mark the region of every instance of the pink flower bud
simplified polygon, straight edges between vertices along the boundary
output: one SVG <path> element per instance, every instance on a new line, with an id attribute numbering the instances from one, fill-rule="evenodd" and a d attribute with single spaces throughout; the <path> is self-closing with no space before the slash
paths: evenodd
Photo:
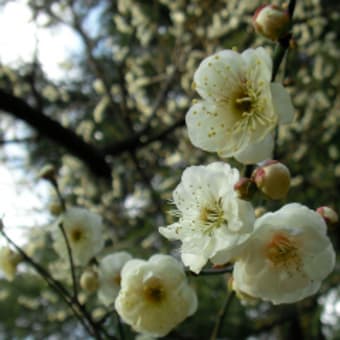
<path id="1" fill-rule="evenodd" d="M 266 162 L 260 167 L 254 170 L 252 175 L 252 179 L 256 185 L 265 195 L 274 200 L 277 200 L 285 198 L 287 194 L 290 187 L 290 173 L 288 168 L 283 164 L 275 160 L 271 160 Z"/>
<path id="2" fill-rule="evenodd" d="M 338 222 L 339 218 L 338 219 L 338 215 L 332 208 L 325 206 L 323 206 L 316 209 L 317 213 L 318 213 L 322 216 L 326 223 L 330 225 L 335 224 Z"/>
<path id="3" fill-rule="evenodd" d="M 291 22 L 290 17 L 287 11 L 277 6 L 273 5 L 263 5 L 257 9 L 253 17 L 253 25 L 256 31 L 263 36 L 273 41 L 277 41 L 279 39 L 284 37 L 289 31 Z"/>

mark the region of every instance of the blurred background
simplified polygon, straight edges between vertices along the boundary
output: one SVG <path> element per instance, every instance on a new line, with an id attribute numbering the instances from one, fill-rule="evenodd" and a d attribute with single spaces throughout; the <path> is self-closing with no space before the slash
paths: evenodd
<path id="1" fill-rule="evenodd" d="M 146 258 L 157 252 L 170 253 L 177 257 L 179 244 L 170 243 L 158 234 L 157 227 L 173 222 L 171 198 L 172 191 L 179 181 L 183 170 L 190 165 L 207 164 L 218 159 L 216 155 L 207 153 L 193 147 L 188 139 L 184 118 L 192 100 L 198 97 L 192 89 L 193 74 L 202 59 L 216 51 L 236 47 L 240 52 L 249 47 L 264 46 L 272 52 L 275 46 L 254 33 L 251 23 L 252 14 L 262 2 L 255 0 L 60 0 L 1 0 L 0 5 L 0 213 L 10 236 L 60 279 L 69 279 L 51 246 L 50 232 L 58 200 L 50 187 L 37 179 L 38 172 L 47 163 L 52 163 L 58 168 L 61 191 L 68 205 L 80 205 L 98 213 L 104 218 L 107 228 L 107 252 L 127 250 L 137 257 Z M 295 109 L 295 124 L 279 127 L 278 158 L 290 168 L 293 180 L 289 195 L 284 202 L 254 201 L 255 206 L 274 211 L 287 202 L 299 202 L 312 208 L 327 205 L 339 211 L 340 173 L 340 3 L 335 0 L 297 0 L 294 16 L 293 33 L 295 44 L 282 64 L 276 80 L 283 83 L 291 94 Z M 222 328 L 223 339 L 340 339 L 340 269 L 338 264 L 318 294 L 295 305 L 274 306 L 263 302 L 249 307 L 234 299 Z M 84 332 L 61 301 L 31 269 L 23 265 L 12 283 L 0 278 L 0 339 L 86 339 Z M 209 339 L 226 292 L 227 276 L 202 276 L 189 278 L 198 291 L 199 305 L 197 313 L 168 335 L 165 339 Z M 81 293 L 98 318 L 105 313 L 95 297 Z M 335 249 L 339 248 L 340 236 L 338 224 L 329 230 Z M 135 339 L 135 334 L 126 327 L 127 339 Z M 115 327 L 115 320 L 108 319 L 107 328 Z M 230 161 L 242 171 L 241 165 Z M 282 6 L 283 1 L 272 1 Z"/>

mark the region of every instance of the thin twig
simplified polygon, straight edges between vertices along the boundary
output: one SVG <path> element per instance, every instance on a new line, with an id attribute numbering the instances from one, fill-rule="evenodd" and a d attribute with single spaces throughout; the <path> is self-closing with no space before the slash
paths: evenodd
<path id="1" fill-rule="evenodd" d="M 273 62 L 272 76 L 271 81 L 273 82 L 278 74 L 279 68 L 289 48 L 292 35 L 290 33 L 278 41 L 274 51 Z M 290 0 L 288 7 L 288 13 L 292 21 L 292 19 L 296 3 L 296 0 Z M 277 155 L 277 150 L 278 128 L 276 127 L 274 131 L 274 139 L 275 143 L 274 144 L 273 157 Z M 253 169 L 253 165 L 247 165 L 244 172 L 244 177 L 250 177 Z"/>
<path id="2" fill-rule="evenodd" d="M 21 143 L 26 143 L 37 142 L 38 138 L 38 136 L 31 136 L 29 137 L 18 138 L 8 139 L 0 139 L 0 145 L 10 144 Z"/>
<path id="3" fill-rule="evenodd" d="M 58 226 L 63 235 L 64 241 L 66 245 L 68 257 L 71 269 L 72 282 L 73 290 L 73 295 L 74 299 L 78 300 L 78 287 L 76 278 L 74 261 L 72 251 L 68 237 L 64 227 L 62 223 L 58 223 Z M 50 181 L 52 185 L 55 190 L 59 200 L 62 207 L 63 212 L 67 211 L 66 210 L 66 204 L 63 196 L 61 193 L 56 179 Z"/>
<path id="4" fill-rule="evenodd" d="M 114 313 L 116 316 L 118 328 L 118 331 L 120 336 L 120 340 L 125 340 L 125 337 L 123 325 L 120 318 L 120 317 L 116 310 Z"/>
<path id="5" fill-rule="evenodd" d="M 50 180 L 50 182 L 55 190 L 59 201 L 61 205 L 63 213 L 64 212 L 66 211 L 66 203 L 64 198 L 60 191 L 58 184 L 56 179 L 52 179 L 54 180 Z"/>
<path id="6" fill-rule="evenodd" d="M 173 71 L 167 78 L 163 84 L 161 89 L 158 94 L 153 105 L 150 116 L 149 117 L 144 126 L 138 134 L 141 136 L 149 132 L 149 130 L 151 126 L 152 121 L 156 115 L 158 110 L 164 101 L 169 91 L 170 91 L 177 74 L 178 71 L 176 67 Z"/>
<path id="7" fill-rule="evenodd" d="M 217 319 L 215 324 L 211 335 L 210 340 L 215 340 L 219 337 L 221 332 L 224 319 L 228 311 L 228 309 L 233 300 L 235 293 L 234 291 L 231 291 L 227 296 L 217 316 Z"/>
<path id="8" fill-rule="evenodd" d="M 78 311 L 73 304 L 73 300 L 68 291 L 57 281 L 52 277 L 48 271 L 44 269 L 41 265 L 35 262 L 32 258 L 27 255 L 25 251 L 18 246 L 15 242 L 10 239 L 3 229 L 1 229 L 0 232 L 2 234 L 9 244 L 11 244 L 27 263 L 29 263 L 40 275 L 46 281 L 48 285 L 58 293 L 64 301 L 70 308 L 76 317 L 81 323 L 84 327 L 88 333 L 92 335 L 93 333 L 89 326 L 81 316 Z"/>
<path id="9" fill-rule="evenodd" d="M 58 226 L 60 230 L 62 233 L 66 246 L 71 269 L 72 282 L 73 290 L 73 298 L 76 300 L 78 300 L 78 288 L 75 271 L 75 267 L 73 258 L 72 249 L 71 249 L 67 234 L 66 233 L 65 229 L 62 223 L 58 223 Z"/>
<path id="10" fill-rule="evenodd" d="M 199 276 L 206 276 L 219 275 L 227 273 L 231 273 L 233 270 L 233 265 L 231 265 L 226 267 L 220 268 L 214 268 L 206 269 L 202 270 L 197 274 L 191 271 L 187 271 L 187 273 L 192 275 L 196 277 Z"/>

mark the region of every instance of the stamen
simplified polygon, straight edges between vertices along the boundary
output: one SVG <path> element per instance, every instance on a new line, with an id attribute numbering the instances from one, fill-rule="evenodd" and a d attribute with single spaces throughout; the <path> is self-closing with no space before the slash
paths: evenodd
<path id="1" fill-rule="evenodd" d="M 79 228 L 75 228 L 70 231 L 70 237 L 71 241 L 75 242 L 79 242 L 84 236 L 83 230 Z"/>
<path id="2" fill-rule="evenodd" d="M 274 234 L 269 243 L 266 244 L 265 249 L 265 255 L 266 257 L 274 267 L 284 267 L 287 269 L 292 269 L 299 270 L 301 266 L 301 259 L 299 254 L 296 240 L 292 237 L 282 232 L 277 232 L 279 233 Z"/>
<path id="3" fill-rule="evenodd" d="M 275 122 L 275 118 L 271 116 L 265 115 L 265 106 L 266 100 L 261 97 L 262 88 L 261 84 L 258 84 L 259 88 L 253 89 L 251 82 L 244 82 L 242 88 L 236 95 L 236 99 L 234 99 L 235 109 L 239 113 L 240 118 L 229 130 L 228 128 L 228 133 L 235 134 L 241 133 L 243 134 L 249 131 L 255 131 L 258 125 L 266 126 L 270 125 Z"/>
<path id="4" fill-rule="evenodd" d="M 164 301 L 165 295 L 165 291 L 161 281 L 158 277 L 151 276 L 153 277 L 148 278 L 143 284 L 143 294 L 145 299 L 149 302 L 154 304 L 162 302 L 163 299 Z"/>
<path id="5" fill-rule="evenodd" d="M 202 223 L 201 228 L 202 228 L 204 233 L 210 233 L 216 228 L 220 227 L 223 223 L 227 223 L 227 222 L 224 217 L 224 212 L 222 208 L 222 200 L 220 199 L 217 201 L 215 201 L 211 204 L 202 208 L 200 213 L 200 217 L 199 218 Z"/>

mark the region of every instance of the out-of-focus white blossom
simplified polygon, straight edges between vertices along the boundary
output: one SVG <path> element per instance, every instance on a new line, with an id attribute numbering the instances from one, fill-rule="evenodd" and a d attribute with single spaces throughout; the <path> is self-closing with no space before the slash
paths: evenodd
<path id="1" fill-rule="evenodd" d="M 19 254 L 8 247 L 2 247 L 0 250 L 0 268 L 7 280 L 11 281 L 14 279 L 16 272 L 17 265 L 22 261 L 22 257 Z"/>
<path id="2" fill-rule="evenodd" d="M 55 201 L 50 203 L 48 208 L 50 213 L 53 215 L 57 216 L 61 213 L 63 212 L 63 208 L 60 202 L 59 201 Z"/>
<path id="3" fill-rule="evenodd" d="M 83 208 L 75 207 L 69 209 L 61 216 L 57 222 L 58 224 L 62 224 L 68 239 L 72 253 L 75 265 L 86 265 L 92 257 L 93 257 L 101 251 L 104 245 L 104 239 L 103 235 L 104 231 L 104 227 L 102 222 L 102 218 L 97 214 L 91 212 Z M 66 259 L 68 258 L 67 247 L 62 233 L 59 227 L 51 234 L 54 238 L 53 246 L 57 253 L 62 257 Z"/>
<path id="4" fill-rule="evenodd" d="M 157 254 L 153 256 L 147 261 L 135 259 L 128 261 L 123 268 L 121 278 L 121 289 L 115 303 L 116 310 L 123 320 L 130 325 L 138 332 L 155 337 L 165 336 L 175 327 L 186 318 L 194 313 L 197 308 L 197 298 L 195 292 L 188 284 L 182 265 L 176 260 L 170 256 Z"/>
<path id="5" fill-rule="evenodd" d="M 98 292 L 98 296 L 100 301 L 107 306 L 113 304 L 118 294 L 120 288 L 121 278 L 121 271 L 126 262 L 132 259 L 132 257 L 129 253 L 125 252 L 117 252 L 106 256 L 99 261 L 99 270 L 98 268 L 99 276 L 99 283 L 100 287 Z"/>
<path id="6" fill-rule="evenodd" d="M 266 50 L 260 47 L 256 49 L 248 49 L 240 54 L 232 50 L 223 50 L 203 60 L 194 75 L 194 87 L 202 98 L 191 107 L 186 116 L 186 122 L 190 139 L 194 145 L 206 151 L 216 152 L 223 157 L 229 157 L 233 156 L 245 163 L 254 163 L 271 157 L 273 142 L 271 133 L 278 123 L 289 123 L 293 117 L 293 108 L 290 97 L 281 84 L 271 83 L 272 71 L 272 61 Z M 249 152 L 247 148 L 252 148 Z"/>
<path id="7" fill-rule="evenodd" d="M 159 232 L 168 239 L 182 240 L 181 255 L 183 263 L 197 274 L 209 259 L 216 264 L 222 264 L 232 260 L 235 252 L 251 232 L 255 218 L 252 206 L 249 202 L 239 199 L 238 193 L 234 189 L 234 185 L 239 181 L 240 177 L 238 170 L 223 162 L 217 162 L 204 166 L 193 166 L 186 169 L 183 174 L 181 182 L 174 191 L 173 198 L 178 210 L 179 221 L 168 226 L 159 228 Z"/>
<path id="8" fill-rule="evenodd" d="M 234 267 L 234 279 L 233 284 L 237 291 L 277 304 L 286 303 L 292 303 L 300 300 L 317 292 L 323 279 L 333 270 L 335 263 L 335 253 L 332 245 L 326 234 L 326 224 L 318 213 L 300 204 L 292 203 L 273 213 L 266 213 L 256 221 L 255 227 Z"/>

